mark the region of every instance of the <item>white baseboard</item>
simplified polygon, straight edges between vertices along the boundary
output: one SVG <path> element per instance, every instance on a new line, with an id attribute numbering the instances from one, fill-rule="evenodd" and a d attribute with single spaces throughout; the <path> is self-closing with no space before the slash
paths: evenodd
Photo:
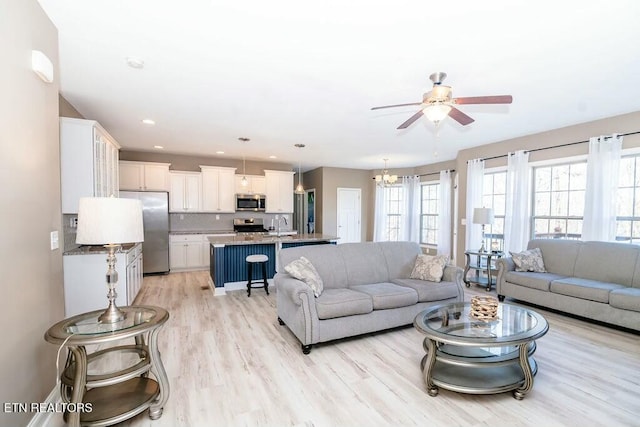
<path id="1" fill-rule="evenodd" d="M 37 412 L 32 418 L 27 427 L 61 427 L 65 425 L 61 413 L 44 411 L 42 412 Z M 57 384 L 47 397 L 44 403 L 49 404 L 57 405 L 62 403 L 58 385 Z"/>

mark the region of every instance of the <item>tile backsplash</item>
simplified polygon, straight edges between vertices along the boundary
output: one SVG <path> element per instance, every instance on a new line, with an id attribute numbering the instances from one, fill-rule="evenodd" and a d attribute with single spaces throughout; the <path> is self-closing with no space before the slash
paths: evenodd
<path id="1" fill-rule="evenodd" d="M 264 223 L 265 228 L 269 228 L 273 219 L 274 228 L 278 226 L 275 220 L 275 214 L 255 213 L 239 213 L 216 214 L 204 213 L 180 214 L 182 213 L 170 213 L 170 231 L 228 231 L 233 230 L 233 218 L 262 218 Z M 287 218 L 288 225 L 281 223 L 281 230 L 292 230 L 292 215 L 288 213 Z"/>

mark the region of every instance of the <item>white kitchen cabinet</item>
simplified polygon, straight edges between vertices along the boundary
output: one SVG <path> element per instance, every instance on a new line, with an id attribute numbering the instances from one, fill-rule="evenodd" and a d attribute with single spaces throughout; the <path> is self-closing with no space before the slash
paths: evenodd
<path id="1" fill-rule="evenodd" d="M 203 260 L 202 241 L 204 235 L 198 234 L 182 234 L 178 235 L 170 235 L 170 253 L 169 257 L 171 270 L 186 270 L 201 269 L 207 265 Z"/>
<path id="2" fill-rule="evenodd" d="M 79 249 L 63 256 L 64 291 L 65 303 L 65 318 L 94 310 L 106 309 L 108 305 L 106 280 L 107 266 L 106 260 L 107 256 L 106 249 L 97 246 L 97 252 L 84 249 Z M 132 305 L 142 285 L 143 261 L 142 246 L 140 242 L 127 250 L 122 251 L 116 254 L 116 269 L 118 276 L 116 305 L 122 306 Z"/>
<path id="3" fill-rule="evenodd" d="M 184 172 L 170 171 L 169 176 L 170 185 L 169 192 L 169 208 L 170 212 L 199 212 L 201 208 L 201 172 Z"/>
<path id="4" fill-rule="evenodd" d="M 235 168 L 206 166 L 201 165 L 202 181 L 202 187 L 201 212 L 227 213 L 231 213 L 235 212 Z"/>
<path id="5" fill-rule="evenodd" d="M 245 175 L 235 175 L 235 194 L 265 194 L 266 190 L 266 180 L 265 176 L 253 175 L 246 175 L 246 176 L 248 183 L 245 187 L 242 184 L 242 179 Z"/>
<path id="6" fill-rule="evenodd" d="M 292 213 L 294 205 L 294 171 L 281 171 L 265 170 L 266 186 L 266 213 Z"/>
<path id="7" fill-rule="evenodd" d="M 140 191 L 169 191 L 169 163 L 158 163 L 131 161 L 119 161 L 119 186 L 120 190 Z"/>
<path id="8" fill-rule="evenodd" d="M 78 202 L 81 197 L 99 197 L 118 196 L 118 157 L 120 146 L 96 121 L 71 118 L 60 118 L 60 152 L 62 213 L 74 214 L 78 212 Z"/>

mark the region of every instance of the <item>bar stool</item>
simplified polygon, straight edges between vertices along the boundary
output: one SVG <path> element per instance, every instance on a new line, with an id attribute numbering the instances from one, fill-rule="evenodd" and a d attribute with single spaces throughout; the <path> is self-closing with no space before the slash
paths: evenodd
<path id="1" fill-rule="evenodd" d="M 268 260 L 268 256 L 261 254 L 254 254 L 246 257 L 247 266 L 248 270 L 248 278 L 247 289 L 248 297 L 250 297 L 252 288 L 264 287 L 267 295 L 269 295 L 266 264 Z M 254 264 L 261 264 L 262 266 L 263 284 L 256 286 L 252 286 L 252 272 Z"/>

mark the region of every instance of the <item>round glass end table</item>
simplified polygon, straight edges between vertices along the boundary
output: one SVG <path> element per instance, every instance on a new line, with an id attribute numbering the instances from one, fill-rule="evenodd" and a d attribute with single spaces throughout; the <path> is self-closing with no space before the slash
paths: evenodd
<path id="1" fill-rule="evenodd" d="M 151 420 L 159 418 L 169 395 L 169 382 L 158 351 L 157 337 L 161 328 L 169 318 L 169 313 L 163 308 L 150 306 L 119 307 L 126 317 L 117 323 L 101 323 L 97 320 L 104 310 L 85 313 L 60 321 L 47 330 L 44 337 L 50 343 L 69 348 L 65 367 L 60 378 L 60 391 L 62 400 L 75 410 L 66 412 L 65 418 L 69 426 L 117 424 L 148 409 Z M 97 345 L 100 350 L 87 354 L 87 345 Z M 115 342 L 133 338 L 133 344 L 124 345 Z M 106 372 L 100 370 L 100 364 L 104 365 Z M 118 344 L 110 347 L 104 346 L 112 343 Z"/>
<path id="2" fill-rule="evenodd" d="M 470 303 L 463 302 L 433 306 L 418 314 L 414 321 L 414 326 L 426 336 L 423 345 L 426 354 L 422 360 L 421 366 L 427 391 L 430 396 L 437 396 L 440 388 L 462 393 L 479 394 L 494 394 L 513 390 L 514 397 L 520 401 L 532 389 L 534 376 L 537 372 L 537 365 L 533 355 L 536 349 L 535 340 L 546 334 L 548 330 L 548 323 L 543 316 L 530 309 L 504 303 L 499 304 L 496 318 L 490 321 L 476 320 L 470 314 Z"/>

